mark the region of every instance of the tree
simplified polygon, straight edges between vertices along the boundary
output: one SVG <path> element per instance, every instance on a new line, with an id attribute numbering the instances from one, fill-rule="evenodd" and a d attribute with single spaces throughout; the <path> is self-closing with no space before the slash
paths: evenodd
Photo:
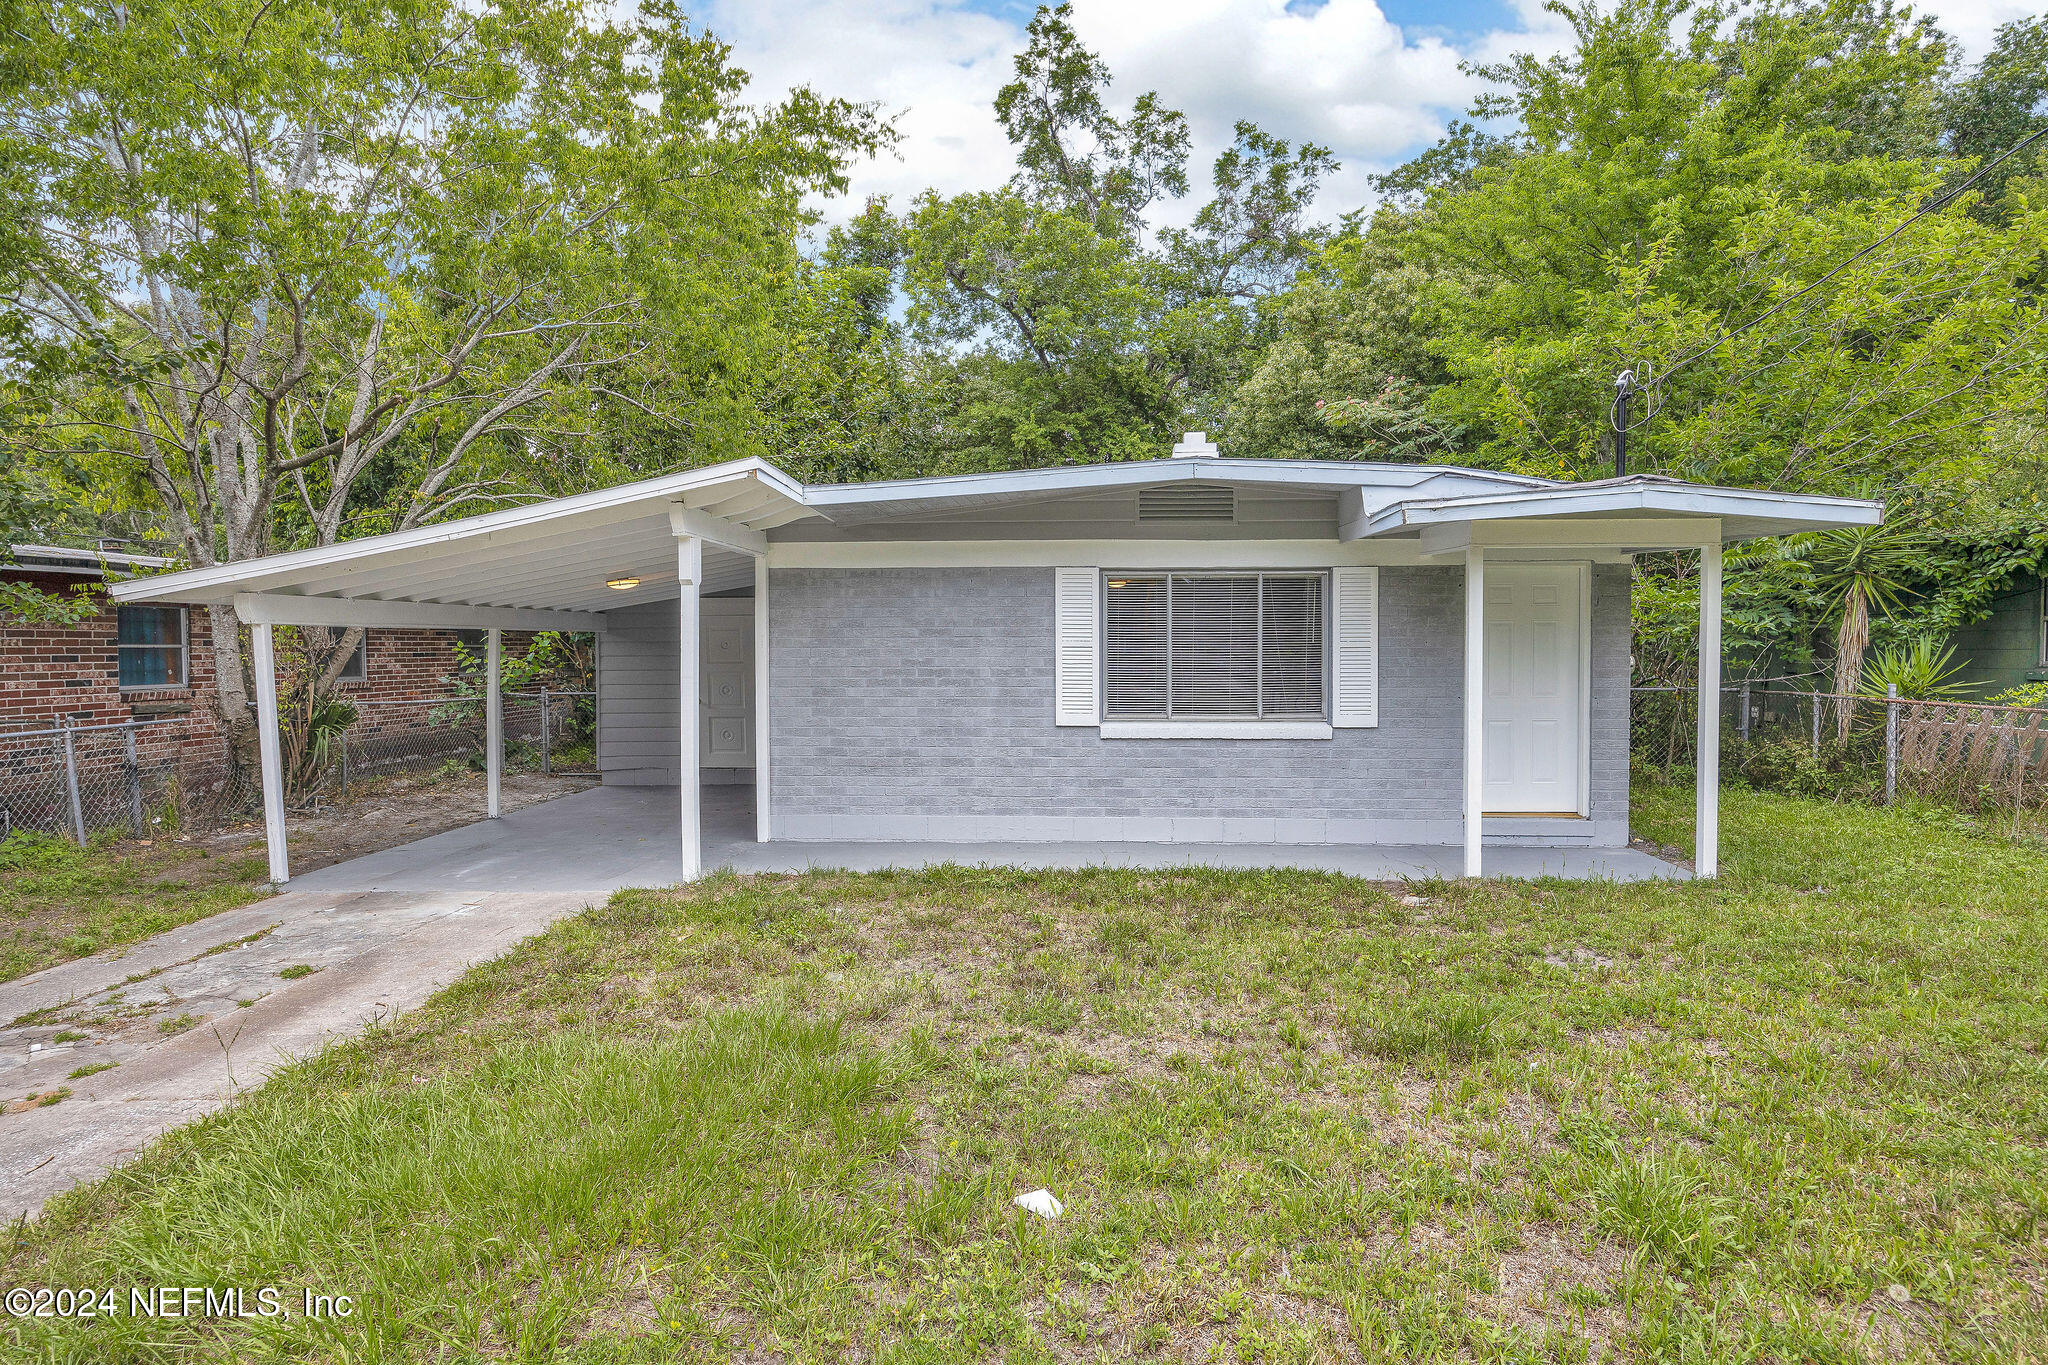
<path id="1" fill-rule="evenodd" d="M 281 6 L 250 0 L 129 7 L 78 0 L 42 0 L 10 28 L 0 70 L 29 72 L 0 86 L 0 165 L 25 169 L 5 182 L 23 215 L 7 243 L 6 318 L 46 353 L 30 375 L 45 409 L 16 447 L 140 490 L 187 561 L 208 566 L 367 531 L 408 528 L 482 501 L 560 482 L 567 462 L 613 469 L 603 452 L 655 429 L 649 448 L 671 457 L 755 431 L 745 377 L 772 346 L 772 303 L 785 288 L 803 192 L 839 185 L 840 157 L 880 136 L 868 112 L 799 92 L 779 110 L 749 111 L 723 45 L 692 32 L 667 0 L 651 0 L 627 26 L 592 23 L 574 0 L 340 0 Z M 255 740 L 236 621 L 216 607 L 217 706 L 245 762 Z M 340 641 L 329 677 L 354 643 Z"/>
<path id="2" fill-rule="evenodd" d="M 1858 250 L 1904 224 L 1943 186 L 1953 167 L 1935 155 L 1931 110 L 1948 54 L 1939 33 L 1886 7 L 1848 3 L 1756 9 L 1725 33 L 1718 11 L 1695 11 L 1683 0 L 1627 0 L 1612 11 L 1551 6 L 1575 26 L 1576 49 L 1548 63 L 1525 57 L 1483 69 L 1519 122 L 1513 149 L 1430 194 L 1403 239 L 1406 259 L 1432 276 L 1426 315 L 1448 379 L 1430 400 L 1434 413 L 1471 430 L 1471 459 L 1528 472 L 1582 478 L 1610 468 L 1614 436 L 1608 418 L 1616 373 L 1630 367 L 1651 392 L 1630 448 L 1636 466 L 1714 481 L 1799 489 L 1891 488 L 1968 456 L 1987 422 L 2038 407 L 2043 314 L 2025 284 L 2041 270 L 2048 220 L 2021 201 L 2005 226 L 1989 225 L 1957 209 L 1932 215 L 1869 255 Z"/>
<path id="3" fill-rule="evenodd" d="M 997 95 L 996 112 L 1018 155 L 1008 185 L 949 197 L 927 192 L 901 222 L 909 324 L 923 354 L 917 368 L 949 396 L 921 435 L 928 469 L 987 468 L 1150 457 L 1183 425 L 1219 425 L 1230 394 L 1270 335 L 1270 300 L 1304 267 L 1324 236 L 1308 215 L 1317 187 L 1336 164 L 1322 147 L 1292 145 L 1244 122 L 1212 169 L 1213 195 L 1185 229 L 1156 228 L 1151 218 L 1158 203 L 1188 193 L 1186 120 L 1149 91 L 1120 116 L 1107 105 L 1108 70 L 1077 40 L 1065 6 L 1038 10 L 1013 80 Z"/>
<path id="4" fill-rule="evenodd" d="M 1415 460 L 1463 453 L 1464 428 L 1441 421 L 1427 410 L 1434 390 L 1450 376 L 1434 352 L 1425 308 L 1438 271 L 1407 257 L 1401 237 L 1414 226 L 1410 215 L 1385 210 L 1364 230 L 1355 220 L 1325 247 L 1273 308 L 1275 335 L 1235 391 L 1222 440 L 1230 452 L 1292 458 Z"/>
<path id="5" fill-rule="evenodd" d="M 1967 158 L 1982 166 L 2048 124 L 2048 14 L 2001 25 L 1992 48 L 1972 72 L 1945 90 L 1941 108 L 1948 150 L 1956 157 Z M 1982 182 L 1982 204 L 1988 208 L 2003 203 L 2008 186 L 2018 178 L 2034 175 L 2048 162 L 2048 155 L 2039 142 L 1989 171 Z"/>

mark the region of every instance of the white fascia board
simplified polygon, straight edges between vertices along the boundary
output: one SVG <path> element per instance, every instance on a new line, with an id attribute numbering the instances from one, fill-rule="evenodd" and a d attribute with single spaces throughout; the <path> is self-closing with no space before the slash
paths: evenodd
<path id="1" fill-rule="evenodd" d="M 461 604 L 332 597 L 308 597 L 285 594 L 237 594 L 232 600 L 237 617 L 245 623 L 337 627 L 547 630 L 571 632 L 603 632 L 607 621 L 602 613 L 477 606 Z"/>
<path id="2" fill-rule="evenodd" d="M 437 549 L 470 540 L 487 543 L 494 535 L 519 536 L 555 522 L 587 517 L 595 525 L 661 507 L 690 491 L 723 483 L 755 482 L 783 494 L 797 507 L 804 503 L 804 486 L 756 456 L 602 490 L 544 501 L 440 524 L 262 558 L 131 581 L 112 588 L 116 601 L 219 601 L 235 594 L 235 590 L 291 582 L 297 575 L 373 558 L 427 557 Z"/>
<path id="3" fill-rule="evenodd" d="M 1703 486 L 1644 485 L 1631 487 L 1561 488 L 1514 494 L 1486 494 L 1435 500 L 1396 503 L 1366 518 L 1357 534 L 1368 537 L 1441 525 L 1513 518 L 1597 516 L 1639 513 L 1721 520 L 1724 536 L 1732 519 L 1753 518 L 1813 528 L 1878 525 L 1882 519 L 1882 504 L 1865 500 Z"/>

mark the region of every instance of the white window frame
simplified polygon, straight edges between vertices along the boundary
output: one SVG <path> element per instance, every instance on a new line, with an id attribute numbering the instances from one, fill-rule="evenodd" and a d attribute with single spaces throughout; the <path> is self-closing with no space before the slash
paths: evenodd
<path id="1" fill-rule="evenodd" d="M 116 604 L 115 634 L 116 638 L 116 682 L 121 693 L 135 693 L 184 689 L 190 686 L 190 647 L 189 608 L 147 603 Z M 119 638 L 119 612 L 132 610 L 173 611 L 178 622 L 177 661 L 177 677 L 174 681 L 132 684 L 120 682 L 121 657 L 124 649 L 168 651 L 169 645 L 121 645 Z"/>
<path id="2" fill-rule="evenodd" d="M 1334 577 L 1329 568 L 1191 568 L 1163 569 L 1101 569 L 1097 576 L 1096 682 L 1099 704 L 1099 732 L 1104 739 L 1332 739 L 1332 715 L 1334 680 Z M 1258 671 L 1263 688 L 1264 581 L 1267 577 L 1316 578 L 1322 582 L 1321 716 L 1279 718 L 1202 715 L 1150 718 L 1115 718 L 1108 715 L 1109 581 L 1113 578 L 1159 578 L 1169 581 L 1167 652 L 1169 709 L 1171 704 L 1171 580 L 1176 577 L 1222 577 L 1256 579 L 1261 613 Z"/>

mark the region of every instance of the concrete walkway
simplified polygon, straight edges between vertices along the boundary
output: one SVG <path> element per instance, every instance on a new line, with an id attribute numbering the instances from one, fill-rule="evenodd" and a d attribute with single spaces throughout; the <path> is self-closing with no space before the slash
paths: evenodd
<path id="1" fill-rule="evenodd" d="M 588 895 L 516 893 L 337 894 L 295 890 L 173 931 L 114 956 L 83 959 L 1 985 L 0 1092 L 12 1104 L 0 1117 L 0 1217 L 34 1216 L 46 1199 L 76 1184 L 96 1179 L 169 1129 L 217 1109 L 282 1065 L 416 1004 L 466 970 L 593 901 Z M 52 1105 L 20 1108 L 21 1097 L 68 1088 L 71 1095 Z M 114 1067 L 74 1080 L 72 1071 L 108 1063 Z M 287 979 L 279 973 L 302 965 L 314 970 Z"/>
<path id="2" fill-rule="evenodd" d="M 673 885 L 680 877 L 678 800 L 674 788 L 609 786 L 596 788 L 310 873 L 291 882 L 295 890 L 431 892 L 497 890 L 608 892 L 624 887 Z M 744 872 L 798 872 L 820 867 L 867 871 L 951 863 L 1039 868 L 1208 866 L 1308 868 L 1378 879 L 1456 878 L 1462 873 L 1462 850 L 1454 846 L 1304 845 L 1101 842 L 986 842 L 980 843 L 755 841 L 751 787 L 710 785 L 703 788 L 704 865 Z M 1684 878 L 1684 870 L 1639 850 L 1490 845 L 1485 853 L 1487 875 L 1514 877 L 1556 876 L 1624 881 Z"/>

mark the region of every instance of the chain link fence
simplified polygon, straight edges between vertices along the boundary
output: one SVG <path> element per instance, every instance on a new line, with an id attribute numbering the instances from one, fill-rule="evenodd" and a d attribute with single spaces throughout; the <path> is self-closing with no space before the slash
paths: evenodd
<path id="1" fill-rule="evenodd" d="M 202 828 L 251 817 L 260 811 L 260 786 L 255 774 L 238 771 L 219 732 L 188 717 L 84 725 L 63 723 L 0 734 L 0 839 L 19 829 L 85 841 L 103 831 L 140 838 L 167 828 Z M 289 799 L 295 808 L 345 799 L 352 790 L 385 777 L 464 773 L 484 769 L 485 727 L 483 697 L 463 695 L 411 700 L 351 702 L 355 717 L 321 748 L 321 761 L 302 764 Z M 595 692 L 543 691 L 502 695 L 506 771 L 562 777 L 597 776 Z"/>
<path id="2" fill-rule="evenodd" d="M 2048 709 L 1888 697 L 1854 696 L 1778 686 L 1771 680 L 1727 685 L 1721 693 L 1724 772 L 1771 784 L 1809 785 L 1891 803 L 1901 790 L 1969 805 L 2015 809 L 2048 807 Z M 1665 768 L 1694 762 L 1696 695 L 1690 688 L 1635 687 L 1631 697 L 1631 748 L 1638 761 Z"/>
<path id="3" fill-rule="evenodd" d="M 182 720 L 80 725 L 60 724 L 41 729 L 0 734 L 0 839 L 18 829 L 65 836 L 83 843 L 96 832 L 109 830 L 141 837 L 160 827 L 214 818 L 241 805 L 241 796 L 227 769 L 224 747 L 195 740 Z"/>
<path id="4" fill-rule="evenodd" d="M 482 696 L 356 702 L 356 718 L 339 737 L 337 757 L 324 774 L 321 787 L 343 796 L 352 784 L 385 776 L 484 769 L 486 723 Z M 544 691 L 529 693 L 501 694 L 505 770 L 535 772 L 545 776 L 596 776 L 596 713 L 594 692 Z"/>

